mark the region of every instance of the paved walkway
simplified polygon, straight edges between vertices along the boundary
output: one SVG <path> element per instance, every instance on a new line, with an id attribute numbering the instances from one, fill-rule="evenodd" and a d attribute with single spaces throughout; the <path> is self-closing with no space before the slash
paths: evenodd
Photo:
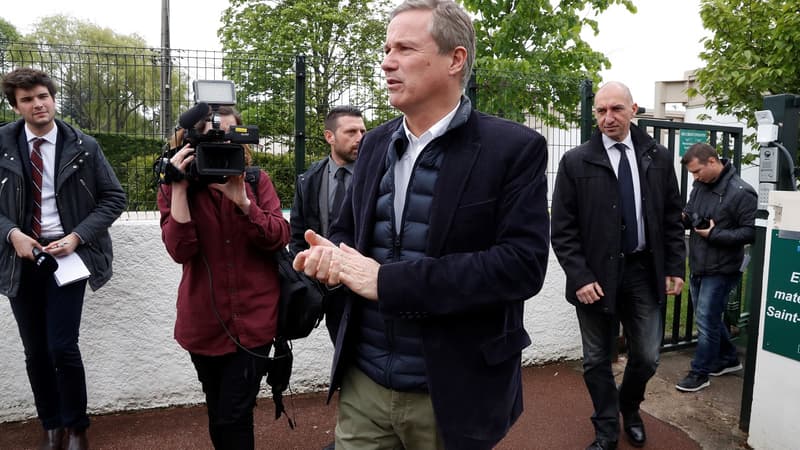
<path id="1" fill-rule="evenodd" d="M 647 398 L 642 407 L 648 438 L 646 450 L 743 449 L 745 439 L 737 426 L 742 374 L 713 378 L 711 388 L 692 394 L 679 393 L 674 388 L 675 381 L 687 370 L 691 353 L 677 352 L 662 355 L 662 363 L 656 376 L 649 384 Z M 523 372 L 525 411 L 508 435 L 497 448 L 503 450 L 522 450 L 583 449 L 594 439 L 590 419 L 591 403 L 582 380 L 579 361 L 561 363 L 525 368 Z M 141 411 L 95 416 L 89 433 L 92 448 L 96 450 L 109 449 L 210 449 L 206 428 L 205 410 L 203 406 L 193 406 Z M 273 405 L 270 399 L 261 399 L 256 410 L 256 440 L 258 449 L 282 450 L 286 449 L 317 450 L 332 442 L 336 411 L 335 404 L 324 405 L 324 393 L 290 396 L 287 406 L 297 423 L 297 428 L 290 431 L 284 418 L 275 422 Z M 32 448 L 41 432 L 37 421 L 26 421 L 0 424 L 0 450 Z M 623 359 L 614 368 L 618 374 L 625 365 Z M 620 450 L 632 449 L 623 439 L 620 443 Z"/>

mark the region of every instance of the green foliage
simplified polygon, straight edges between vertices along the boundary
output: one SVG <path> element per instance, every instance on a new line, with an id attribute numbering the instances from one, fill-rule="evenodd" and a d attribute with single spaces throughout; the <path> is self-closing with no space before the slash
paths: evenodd
<path id="1" fill-rule="evenodd" d="M 354 0 L 350 1 L 330 0 L 300 0 L 265 2 L 258 0 L 232 0 L 222 16 L 223 27 L 219 31 L 224 50 L 236 54 L 237 60 L 224 60 L 225 77 L 234 81 L 241 92 L 237 98 L 259 101 L 259 115 L 243 113 L 248 122 L 257 125 L 278 144 L 291 145 L 294 134 L 294 115 L 296 75 L 305 78 L 308 89 L 306 93 L 306 124 L 307 136 L 314 138 L 322 135 L 322 121 L 332 106 L 346 103 L 364 108 L 370 105 L 385 105 L 380 92 L 382 84 L 379 71 L 380 52 L 385 34 L 385 21 L 388 0 Z M 295 55 L 305 55 L 305 71 L 299 75 L 295 73 Z M 388 115 L 384 112 L 365 111 L 369 117 Z M 267 64 L 263 64 L 263 55 L 274 55 Z M 313 151 L 317 152 L 318 146 L 311 146 Z"/>
<path id="2" fill-rule="evenodd" d="M 163 141 L 139 136 L 86 132 L 94 137 L 102 147 L 106 157 L 112 166 L 116 167 L 133 159 L 137 156 L 160 154 L 163 146 Z"/>
<path id="3" fill-rule="evenodd" d="M 17 41 L 19 38 L 19 33 L 16 27 L 0 16 L 0 50 L 4 49 L 5 42 Z"/>
<path id="4" fill-rule="evenodd" d="M 745 122 L 751 127 L 755 126 L 754 112 L 763 108 L 763 96 L 786 93 L 798 93 L 800 89 L 800 73 L 797 58 L 800 42 L 800 1 L 796 0 L 702 0 L 700 12 L 704 27 L 714 33 L 713 37 L 703 40 L 704 49 L 699 56 L 707 64 L 696 72 L 698 88 L 689 90 L 689 95 L 702 94 L 706 99 L 706 106 L 715 108 L 720 114 L 730 114 Z"/>
<path id="5" fill-rule="evenodd" d="M 65 15 L 42 17 L 34 26 L 32 33 L 24 37 L 26 42 L 11 43 L 8 48 L 17 66 L 30 66 L 39 68 L 50 74 L 57 82 L 59 91 L 59 109 L 63 118 L 83 129 L 142 134 L 160 134 L 161 96 L 161 65 L 164 60 L 160 51 L 146 48 L 145 39 L 137 34 L 122 35 L 106 28 Z M 174 98 L 185 98 L 189 88 L 178 73 L 173 73 L 169 84 Z M 172 118 L 181 113 L 176 101 L 172 107 Z M 49 52 L 58 56 L 53 59 Z"/>
<path id="6" fill-rule="evenodd" d="M 152 167 L 155 160 L 160 154 L 154 153 L 155 154 L 138 155 L 123 163 L 114 167 L 121 184 L 126 193 L 128 202 L 127 207 L 127 211 L 148 211 L 157 210 L 156 201 L 156 196 L 157 192 Z"/>
<path id="7" fill-rule="evenodd" d="M 147 211 L 156 209 L 156 193 L 152 168 L 153 164 L 162 151 L 163 141 L 133 136 L 113 134 L 91 133 L 102 147 L 105 155 L 115 172 L 126 193 L 128 200 L 127 211 Z"/>
<path id="8" fill-rule="evenodd" d="M 595 17 L 613 5 L 621 5 L 634 14 L 637 10 L 631 0 L 565 0 L 558 2 L 546 0 L 462 0 L 464 7 L 474 14 L 477 42 L 476 69 L 480 95 L 477 106 L 482 110 L 520 120 L 525 112 L 541 119 L 548 125 L 564 127 L 568 124 L 577 122 L 579 118 L 576 106 L 580 102 L 579 85 L 582 79 L 589 78 L 596 84 L 600 82 L 599 72 L 610 66 L 610 61 L 602 54 L 593 50 L 579 35 L 587 27 L 597 35 L 599 25 L 587 12 L 591 11 Z M 541 72 L 535 80 L 520 75 Z M 482 74 L 489 72 L 492 76 Z"/>
<path id="9" fill-rule="evenodd" d="M 281 207 L 284 209 L 291 209 L 293 203 L 295 183 L 296 178 L 294 164 L 294 152 L 289 152 L 282 154 L 273 154 L 261 152 L 253 152 L 253 161 L 252 165 L 260 167 L 267 172 L 271 179 L 281 201 Z"/>

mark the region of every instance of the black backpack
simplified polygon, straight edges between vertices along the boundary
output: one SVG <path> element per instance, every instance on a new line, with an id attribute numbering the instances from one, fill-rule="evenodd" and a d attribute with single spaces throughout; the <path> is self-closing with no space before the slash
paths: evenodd
<path id="1" fill-rule="evenodd" d="M 326 289 L 317 281 L 294 269 L 292 265 L 294 259 L 288 248 L 284 247 L 274 254 L 278 269 L 281 290 L 279 302 L 277 334 L 273 343 L 274 355 L 271 361 L 267 382 L 271 387 L 276 409 L 275 419 L 278 419 L 282 413 L 286 413 L 282 400 L 282 394 L 288 387 L 292 369 L 293 357 L 289 341 L 307 337 L 320 323 L 324 314 L 325 296 Z M 254 194 L 258 199 L 258 187 L 261 170 L 257 167 L 247 167 L 244 180 L 249 183 Z M 295 428 L 292 419 L 287 415 L 290 427 Z"/>

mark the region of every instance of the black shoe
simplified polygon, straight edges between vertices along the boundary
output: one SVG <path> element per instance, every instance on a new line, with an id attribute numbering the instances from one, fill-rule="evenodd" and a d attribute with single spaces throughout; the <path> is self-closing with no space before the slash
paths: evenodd
<path id="1" fill-rule="evenodd" d="M 335 450 L 335 442 L 336 441 L 332 442 L 323 448 L 322 450 Z"/>
<path id="2" fill-rule="evenodd" d="M 708 376 L 699 374 L 691 371 L 688 375 L 675 386 L 677 390 L 685 392 L 695 392 L 705 388 L 709 386 L 710 382 Z"/>
<path id="3" fill-rule="evenodd" d="M 741 363 L 737 360 L 720 366 L 712 368 L 712 369 L 709 373 L 710 376 L 719 376 L 741 370 L 743 367 Z"/>
<path id="4" fill-rule="evenodd" d="M 41 450 L 62 450 L 63 442 L 65 434 L 65 429 L 61 428 L 56 429 L 45 430 L 38 448 Z"/>
<path id="5" fill-rule="evenodd" d="M 616 450 L 617 446 L 617 441 L 613 441 L 602 439 L 596 439 L 593 443 L 588 446 L 586 450 Z"/>
<path id="6" fill-rule="evenodd" d="M 628 414 L 623 414 L 624 427 L 624 431 L 630 444 L 635 447 L 644 447 L 646 440 L 646 435 L 644 425 L 638 411 Z"/>
<path id="7" fill-rule="evenodd" d="M 69 450 L 88 450 L 89 446 L 87 434 L 85 429 L 80 431 L 72 429 L 70 429 L 68 435 L 68 439 L 66 449 Z"/>

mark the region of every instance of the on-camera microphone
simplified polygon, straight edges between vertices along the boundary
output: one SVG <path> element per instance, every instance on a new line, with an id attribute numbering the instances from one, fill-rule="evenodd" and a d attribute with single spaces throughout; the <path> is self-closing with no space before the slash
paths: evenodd
<path id="1" fill-rule="evenodd" d="M 33 254 L 35 267 L 43 274 L 51 274 L 58 269 L 58 263 L 54 257 L 50 254 L 41 250 L 38 248 L 34 247 L 32 252 Z"/>
<path id="2" fill-rule="evenodd" d="M 179 127 L 186 129 L 190 129 L 194 127 L 196 123 L 205 118 L 211 110 L 207 102 L 200 102 L 179 116 Z"/>

